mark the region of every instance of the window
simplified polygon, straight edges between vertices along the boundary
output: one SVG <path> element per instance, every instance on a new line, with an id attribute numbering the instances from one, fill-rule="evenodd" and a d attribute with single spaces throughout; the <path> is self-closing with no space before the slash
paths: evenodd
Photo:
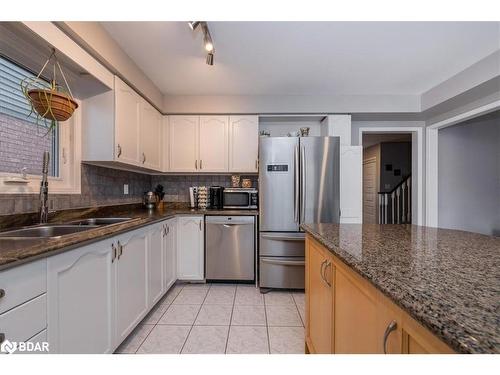
<path id="1" fill-rule="evenodd" d="M 42 120 L 37 122 L 36 115 L 30 114 L 31 108 L 21 90 L 21 81 L 28 76 L 32 77 L 34 73 L 27 70 L 20 65 L 0 55 L 0 193 L 38 193 L 44 151 L 49 151 L 50 156 L 49 175 L 49 191 L 53 193 L 80 193 L 80 114 L 77 110 L 71 119 L 56 126 L 53 130 L 49 130 Z M 25 173 L 28 177 L 28 183 L 12 183 L 12 177 L 19 177 Z"/>
<path id="2" fill-rule="evenodd" d="M 34 76 L 32 73 L 0 56 L 0 172 L 15 173 L 24 172 L 28 174 L 41 175 L 43 152 L 48 150 L 50 154 L 49 176 L 58 176 L 58 153 L 59 133 L 57 128 L 49 130 L 42 121 L 37 121 L 36 117 L 30 113 L 30 106 L 20 89 L 21 81 L 28 76 Z"/>

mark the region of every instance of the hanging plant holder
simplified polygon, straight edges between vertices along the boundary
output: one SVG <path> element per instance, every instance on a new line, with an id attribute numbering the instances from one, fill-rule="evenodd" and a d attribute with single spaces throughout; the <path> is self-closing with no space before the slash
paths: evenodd
<path id="1" fill-rule="evenodd" d="M 63 71 L 55 55 L 55 50 L 53 49 L 51 54 L 36 77 L 27 77 L 21 83 L 22 92 L 29 102 L 31 106 L 31 110 L 30 114 L 35 113 L 37 117 L 37 121 L 43 119 L 44 124 L 51 130 L 56 126 L 58 122 L 68 120 L 73 114 L 76 108 L 78 108 L 78 104 L 74 99 Z M 54 60 L 53 75 L 50 83 L 40 77 L 51 60 Z M 57 69 L 58 69 L 66 87 L 57 84 L 56 77 Z"/>

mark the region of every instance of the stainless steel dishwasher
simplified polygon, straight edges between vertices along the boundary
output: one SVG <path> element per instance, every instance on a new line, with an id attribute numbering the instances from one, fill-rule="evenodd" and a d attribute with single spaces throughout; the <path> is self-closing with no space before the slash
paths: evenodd
<path id="1" fill-rule="evenodd" d="M 255 280 L 255 216 L 206 216 L 206 242 L 205 271 L 207 280 L 224 280 L 247 281 Z"/>

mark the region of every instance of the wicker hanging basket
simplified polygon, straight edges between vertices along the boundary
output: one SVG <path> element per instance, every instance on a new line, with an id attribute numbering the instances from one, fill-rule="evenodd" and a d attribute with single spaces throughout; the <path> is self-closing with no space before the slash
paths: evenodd
<path id="1" fill-rule="evenodd" d="M 55 55 L 55 50 L 53 49 L 51 54 L 36 77 L 27 77 L 21 83 L 22 92 L 29 102 L 32 110 L 30 114 L 35 112 L 37 119 L 43 119 L 44 123 L 48 126 L 49 130 L 53 129 L 59 121 L 66 121 L 71 118 L 74 112 L 78 108 L 78 104 L 74 99 L 63 71 Z M 54 60 L 53 67 L 53 76 L 50 83 L 40 77 L 51 60 Z M 56 79 L 56 68 L 58 69 L 66 87 L 57 84 Z"/>

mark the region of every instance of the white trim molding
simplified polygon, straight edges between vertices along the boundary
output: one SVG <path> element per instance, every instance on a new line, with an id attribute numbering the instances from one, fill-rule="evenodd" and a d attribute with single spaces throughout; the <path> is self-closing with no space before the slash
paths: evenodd
<path id="1" fill-rule="evenodd" d="M 373 132 L 382 133 L 415 133 L 417 136 L 417 160 L 418 158 L 417 167 L 416 180 L 412 178 L 413 184 L 412 189 L 417 191 L 417 203 L 412 207 L 416 206 L 417 220 L 416 225 L 424 225 L 424 185 L 423 181 L 424 175 L 424 164 L 425 160 L 424 153 L 424 141 L 423 134 L 424 127 L 418 127 L 389 126 L 385 127 L 363 127 L 359 128 L 359 135 L 358 142 L 362 145 L 362 137 L 363 133 Z M 412 174 L 415 175 L 413 164 L 412 166 Z"/>
<path id="2" fill-rule="evenodd" d="M 438 227 L 438 173 L 439 157 L 438 152 L 439 130 L 461 123 L 468 120 L 500 109 L 500 101 L 495 101 L 485 105 L 427 126 L 426 131 L 426 220 L 426 226 Z"/>

